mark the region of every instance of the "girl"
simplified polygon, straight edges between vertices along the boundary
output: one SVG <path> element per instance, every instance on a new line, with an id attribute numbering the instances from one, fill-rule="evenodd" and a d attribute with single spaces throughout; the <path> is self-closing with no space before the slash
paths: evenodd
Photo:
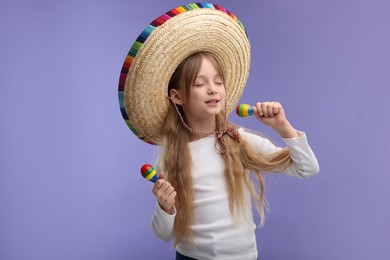
<path id="1" fill-rule="evenodd" d="M 160 238 L 166 241 L 174 240 L 177 251 L 177 259 L 235 259 L 241 260 L 258 258 L 251 204 L 251 197 L 261 217 L 261 226 L 264 222 L 264 185 L 262 173 L 268 171 L 281 171 L 293 176 L 304 177 L 315 175 L 319 170 L 316 158 L 309 146 L 304 133 L 295 130 L 286 118 L 283 107 L 277 102 L 259 102 L 253 109 L 258 120 L 274 129 L 283 139 L 286 145 L 284 149 L 275 146 L 265 138 L 247 132 L 242 128 L 233 126 L 227 119 L 228 114 L 234 109 L 242 94 L 248 78 L 251 58 L 250 45 L 245 28 L 235 15 L 221 6 L 205 3 L 193 3 L 175 8 L 154 20 L 139 36 L 131 48 L 122 67 L 119 85 L 119 98 L 122 115 L 130 129 L 142 140 L 148 143 L 160 144 L 163 148 L 157 163 L 160 178 L 153 187 L 153 194 L 157 197 L 156 209 L 153 219 L 153 231 Z"/>
<path id="2" fill-rule="evenodd" d="M 319 170 L 317 161 L 306 140 L 305 134 L 295 130 L 287 120 L 282 106 L 276 102 L 259 102 L 253 107 L 254 113 L 259 121 L 273 128 L 286 142 L 287 148 L 283 149 L 276 147 L 269 141 L 259 136 L 245 132 L 242 128 L 235 129 L 225 118 L 225 102 L 226 92 L 223 73 L 215 57 L 210 53 L 200 52 L 189 57 L 180 64 L 171 78 L 168 91 L 171 102 L 162 134 L 163 151 L 159 159 L 158 166 L 160 178 L 152 188 L 158 202 L 152 225 L 154 233 L 161 239 L 168 241 L 174 238 L 177 251 L 177 259 L 229 259 L 257 259 L 257 251 L 255 233 L 255 225 L 252 220 L 250 195 L 256 201 L 262 224 L 264 223 L 264 187 L 262 171 L 283 171 L 293 176 L 304 177 L 315 175 Z M 254 172 L 260 186 L 260 193 L 258 195 L 248 172 Z M 213 133 L 220 133 L 216 137 Z"/>

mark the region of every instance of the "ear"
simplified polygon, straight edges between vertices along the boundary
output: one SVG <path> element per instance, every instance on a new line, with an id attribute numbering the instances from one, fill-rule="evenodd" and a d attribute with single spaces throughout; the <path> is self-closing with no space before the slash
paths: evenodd
<path id="1" fill-rule="evenodd" d="M 182 99 L 180 94 L 178 90 L 175 89 L 171 89 L 170 92 L 170 97 L 173 102 L 178 105 L 182 105 L 183 103 L 183 99 Z"/>

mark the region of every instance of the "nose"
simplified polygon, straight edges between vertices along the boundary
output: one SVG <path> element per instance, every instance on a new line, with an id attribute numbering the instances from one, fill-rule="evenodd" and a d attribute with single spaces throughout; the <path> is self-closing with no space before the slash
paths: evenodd
<path id="1" fill-rule="evenodd" d="M 213 94 L 217 94 L 217 89 L 215 84 L 214 83 L 210 83 L 208 89 L 208 94 L 213 95 Z"/>

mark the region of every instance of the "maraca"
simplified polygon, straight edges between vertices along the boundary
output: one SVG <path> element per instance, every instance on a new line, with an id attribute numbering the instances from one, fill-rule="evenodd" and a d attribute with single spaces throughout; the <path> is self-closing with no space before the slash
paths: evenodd
<path id="1" fill-rule="evenodd" d="M 239 104 L 241 105 L 237 106 L 236 111 L 237 115 L 241 117 L 247 117 L 252 115 L 253 114 L 253 110 L 251 105 L 247 104 Z"/>
<path id="2" fill-rule="evenodd" d="M 141 174 L 145 179 L 150 181 L 154 183 L 159 179 L 158 175 L 156 171 L 152 166 L 148 164 L 144 164 L 141 168 Z"/>

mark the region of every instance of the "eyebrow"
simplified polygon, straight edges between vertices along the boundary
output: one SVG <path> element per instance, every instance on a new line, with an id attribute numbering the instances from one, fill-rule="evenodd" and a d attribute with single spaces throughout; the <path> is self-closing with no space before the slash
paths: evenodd
<path id="1" fill-rule="evenodd" d="M 205 75 L 197 75 L 195 78 L 195 79 L 200 78 L 207 78 L 207 76 Z M 216 74 L 215 73 L 214 78 L 219 78 L 217 77 L 222 78 L 220 75 L 221 74 Z"/>

